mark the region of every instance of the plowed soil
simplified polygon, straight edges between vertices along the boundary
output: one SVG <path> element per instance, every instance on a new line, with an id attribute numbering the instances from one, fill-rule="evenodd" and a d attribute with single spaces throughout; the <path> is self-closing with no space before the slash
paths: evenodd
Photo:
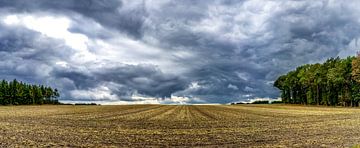
<path id="1" fill-rule="evenodd" d="M 57 147 L 158 147 L 266 147 L 350 147 L 360 143 L 360 109 L 356 108 L 312 107 L 277 105 L 193 105 L 121 105 L 117 106 L 10 106 L 0 107 L 0 147 L 38 147 L 42 146 Z"/>

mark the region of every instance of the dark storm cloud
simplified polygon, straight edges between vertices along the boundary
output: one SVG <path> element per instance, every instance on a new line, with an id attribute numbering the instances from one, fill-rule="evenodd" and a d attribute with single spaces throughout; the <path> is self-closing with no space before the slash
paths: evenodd
<path id="1" fill-rule="evenodd" d="M 124 65 L 111 68 L 107 69 L 103 71 L 96 72 L 96 79 L 108 81 L 123 84 L 134 90 L 137 90 L 139 93 L 151 96 L 163 98 L 161 97 L 170 97 L 172 93 L 181 90 L 185 89 L 186 85 L 186 80 L 185 80 L 178 76 L 168 75 L 163 73 L 157 68 L 152 65 L 138 65 L 134 66 L 130 65 Z"/>
<path id="2" fill-rule="evenodd" d="M 0 29 L 0 54 L 2 58 L 0 65 L 0 76 L 7 79 L 17 78 L 29 82 L 44 83 L 61 88 L 63 100 L 104 101 L 142 101 L 147 99 L 139 98 L 134 100 L 133 95 L 163 99 L 168 98 L 172 95 L 189 97 L 188 103 L 224 103 L 260 97 L 278 98 L 278 91 L 272 87 L 273 81 L 280 75 L 302 64 L 320 62 L 330 57 L 351 55 L 355 53 L 358 43 L 357 39 L 360 33 L 358 2 L 349 0 L 343 1 L 263 1 L 253 0 L 235 1 L 231 0 L 217 1 L 170 1 L 165 0 L 153 1 L 87 0 L 72 0 L 54 1 L 44 0 L 10 1 L 0 0 L 0 9 L 4 17 L 11 14 L 34 15 L 35 17 L 50 16 L 55 17 L 64 16 L 71 21 L 68 31 L 73 34 L 77 33 L 87 37 L 86 49 L 77 49 L 71 46 L 66 39 L 53 38 L 45 35 L 28 27 L 1 24 Z"/>
<path id="3" fill-rule="evenodd" d="M 75 84 L 77 89 L 89 89 L 95 87 L 99 84 L 104 83 L 109 83 L 122 84 L 118 87 L 112 88 L 112 92 L 118 95 L 126 98 L 129 97 L 136 92 L 144 95 L 161 98 L 166 97 L 170 97 L 172 93 L 185 89 L 187 81 L 178 76 L 168 75 L 163 73 L 157 68 L 153 65 L 126 65 L 119 63 L 111 63 L 118 66 L 109 68 L 95 69 L 88 74 L 85 74 L 79 71 L 67 71 L 63 69 L 58 69 L 54 71 L 54 76 L 60 78 L 66 78 L 72 80 Z"/>
<path id="4" fill-rule="evenodd" d="M 182 90 L 186 87 L 186 80 L 178 76 L 170 75 L 162 73 L 156 66 L 147 64 L 134 66 L 118 63 L 107 63 L 113 66 L 109 68 L 95 69 L 89 69 L 85 71 L 74 66 L 69 68 L 60 67 L 55 64 L 55 60 L 65 60 L 75 51 L 65 45 L 63 41 L 59 40 L 55 40 L 42 35 L 38 32 L 36 32 L 20 27 L 8 27 L 0 25 L 1 30 L 5 30 L 0 35 L 0 53 L 2 60 L 0 63 L 0 75 L 5 79 L 11 80 L 15 78 L 22 81 L 40 84 L 47 84 L 55 87 L 59 87 L 63 94 L 63 100 L 71 99 L 73 96 L 68 91 L 75 90 L 87 90 L 96 87 L 100 84 L 104 84 L 115 83 L 115 87 L 109 87 L 114 94 L 121 96 L 121 100 L 131 101 L 131 96 L 136 92 L 144 95 L 161 98 L 166 97 L 170 97 L 172 93 Z M 82 98 L 83 101 L 94 101 L 93 98 Z M 53 84 L 58 81 L 61 84 Z M 98 99 L 96 101 L 102 101 Z"/>
<path id="5" fill-rule="evenodd" d="M 160 46 L 171 47 L 178 46 L 182 50 L 190 50 L 197 54 L 199 60 L 208 59 L 198 65 L 191 65 L 191 67 L 201 67 L 190 76 L 195 81 L 199 81 L 203 87 L 195 91 L 191 91 L 191 95 L 196 95 L 206 98 L 227 98 L 226 102 L 238 98 L 245 99 L 240 95 L 250 94 L 254 97 L 278 97 L 277 91 L 272 88 L 272 82 L 276 77 L 301 64 L 322 61 L 326 58 L 336 56 L 349 45 L 351 41 L 359 36 L 359 16 L 354 14 L 353 9 L 349 9 L 350 2 L 346 4 L 327 1 L 248 1 L 236 2 L 232 1 L 230 6 L 228 2 L 220 3 L 192 3 L 189 11 L 185 12 L 177 8 L 188 3 L 184 2 L 171 3 L 165 6 L 172 8 L 171 13 L 157 13 L 162 11 L 157 10 L 153 16 L 150 12 L 150 17 L 154 17 L 151 26 L 156 33 L 156 38 L 165 43 Z M 220 23 L 225 23 L 215 30 L 204 30 L 201 25 L 207 25 L 211 28 Z M 239 77 L 239 73 L 245 74 L 249 77 L 245 81 Z M 236 86 L 240 89 L 235 91 L 228 88 L 229 84 Z M 147 35 L 154 35 L 151 29 L 149 30 Z M 193 11 L 192 8 L 196 8 L 203 11 Z M 234 32 L 241 32 L 229 38 Z M 210 20 L 205 24 L 201 22 L 205 20 Z M 165 18 L 166 22 L 160 21 Z M 187 21 L 178 21 L 178 19 Z M 240 19 L 236 19 L 239 15 Z"/>
<path id="6" fill-rule="evenodd" d="M 64 13 L 71 17 L 72 13 L 78 13 L 94 20 L 107 27 L 115 28 L 122 32 L 126 33 L 131 36 L 137 37 L 141 37 L 141 29 L 146 13 L 141 2 L 138 7 L 128 8 L 129 7 L 124 7 L 122 1 L 118 0 L 63 0 L 59 1 L 39 0 L 13 0 L 9 1 L 5 0 L 0 0 L 0 6 L 8 9 L 12 12 L 41 12 L 45 11 L 57 14 L 60 13 L 60 14 Z M 87 31 L 85 30 L 73 30 L 76 31 Z"/>
<path id="7" fill-rule="evenodd" d="M 55 86 L 52 82 L 48 82 L 49 72 L 53 69 L 52 64 L 54 60 L 68 56 L 68 54 L 71 54 L 71 50 L 65 46 L 64 47 L 62 42 L 43 36 L 39 33 L 27 29 L 16 27 L 7 27 L 0 24 L 0 30 L 2 30 L 0 34 L 0 54 L 1 58 L 0 65 L 0 72 L 1 78 L 9 80 L 16 79 L 23 81 L 30 82 L 38 84 L 45 84 Z M 68 52 L 59 52 L 59 49 L 64 50 L 68 49 Z"/>

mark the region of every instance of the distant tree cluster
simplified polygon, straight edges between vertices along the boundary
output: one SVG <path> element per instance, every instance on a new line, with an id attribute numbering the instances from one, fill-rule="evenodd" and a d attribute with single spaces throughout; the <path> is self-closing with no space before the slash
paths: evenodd
<path id="1" fill-rule="evenodd" d="M 335 58 L 331 58 L 322 64 L 317 63 L 315 64 L 307 64 L 296 68 L 296 70 L 291 71 L 286 74 L 281 76 L 274 82 L 274 86 L 281 90 L 281 97 L 284 103 L 301 104 L 308 104 L 321 105 L 334 106 L 338 105 L 345 106 L 359 106 L 360 100 L 360 56 L 355 57 L 349 57 L 345 59 Z"/>
<path id="2" fill-rule="evenodd" d="M 20 82 L 15 79 L 15 80 L 9 82 L 3 79 L 0 83 L 0 104 L 5 105 L 20 105 L 41 104 L 59 104 L 58 100 L 55 98 L 59 98 L 59 93 L 57 89 L 55 89 L 41 85 L 36 85 L 26 84 L 22 82 Z"/>
<path id="3" fill-rule="evenodd" d="M 283 101 L 271 101 L 271 104 L 283 104 Z"/>
<path id="4" fill-rule="evenodd" d="M 245 104 L 283 104 L 283 102 L 281 101 L 276 101 L 262 100 L 255 100 L 257 101 L 249 102 L 236 102 L 230 103 L 230 105 Z"/>
<path id="5" fill-rule="evenodd" d="M 257 100 L 251 103 L 252 104 L 269 104 L 269 101 L 267 100 Z"/>
<path id="6" fill-rule="evenodd" d="M 76 103 L 73 105 L 99 105 L 101 104 L 91 103 Z"/>

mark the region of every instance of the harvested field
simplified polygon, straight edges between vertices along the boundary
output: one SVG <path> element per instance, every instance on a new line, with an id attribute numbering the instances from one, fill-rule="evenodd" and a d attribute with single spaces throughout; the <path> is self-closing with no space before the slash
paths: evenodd
<path id="1" fill-rule="evenodd" d="M 116 147 L 129 146 L 133 147 L 154 146 L 204 146 L 208 147 L 221 146 L 251 147 L 348 147 L 360 143 L 360 109 L 352 108 L 313 107 L 274 105 L 236 105 L 232 106 L 222 105 L 190 106 L 172 105 L 128 105 L 124 106 L 10 106 L 0 107 L 0 147 L 27 146 L 54 146 L 77 147 Z"/>

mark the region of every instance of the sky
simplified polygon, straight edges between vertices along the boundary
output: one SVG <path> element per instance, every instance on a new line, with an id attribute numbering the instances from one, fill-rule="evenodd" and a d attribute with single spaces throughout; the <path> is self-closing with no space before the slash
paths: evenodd
<path id="1" fill-rule="evenodd" d="M 360 26 L 360 1 L 354 0 L 210 0 L 203 1 L 183 0 L 41 0 L 0 0 L 0 78 L 8 80 L 15 79 L 34 84 L 43 84 L 60 89 L 61 102 L 94 102 L 104 104 L 138 104 L 151 103 L 174 104 L 199 104 L 236 102 L 262 98 L 279 98 L 279 91 L 272 86 L 277 77 L 303 64 L 321 62 L 331 57 L 339 57 L 353 56 L 359 48 Z"/>

